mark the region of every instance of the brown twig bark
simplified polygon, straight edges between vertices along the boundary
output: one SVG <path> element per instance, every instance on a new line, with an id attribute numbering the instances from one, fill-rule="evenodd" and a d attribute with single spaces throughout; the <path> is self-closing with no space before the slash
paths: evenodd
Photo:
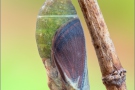
<path id="1" fill-rule="evenodd" d="M 126 71 L 122 66 L 116 53 L 115 48 L 111 39 L 110 38 L 107 26 L 105 22 L 101 12 L 98 5 L 97 0 L 78 0 L 79 3 L 84 16 L 86 22 L 93 42 L 93 45 L 95 49 L 98 59 L 103 78 L 102 79 L 103 82 L 106 87 L 107 90 L 127 90 L 125 81 L 126 75 L 125 76 Z"/>

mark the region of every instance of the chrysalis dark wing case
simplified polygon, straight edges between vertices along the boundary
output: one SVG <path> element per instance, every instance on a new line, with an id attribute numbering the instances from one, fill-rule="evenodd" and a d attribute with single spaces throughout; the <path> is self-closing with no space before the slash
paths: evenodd
<path id="1" fill-rule="evenodd" d="M 52 57 L 54 57 L 54 60 L 59 71 L 63 79 L 66 83 L 70 83 L 71 86 L 76 90 L 89 90 L 88 78 L 87 71 L 86 57 L 85 40 L 83 30 L 80 22 L 78 18 L 72 20 L 63 26 L 59 28 L 55 34 L 53 41 L 52 50 Z"/>

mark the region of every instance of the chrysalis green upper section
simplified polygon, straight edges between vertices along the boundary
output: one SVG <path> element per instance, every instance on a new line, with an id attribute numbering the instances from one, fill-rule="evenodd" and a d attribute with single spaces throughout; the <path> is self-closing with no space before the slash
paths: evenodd
<path id="1" fill-rule="evenodd" d="M 73 19 L 77 17 L 75 8 L 74 7 L 71 2 L 71 0 L 46 0 L 46 1 L 43 6 L 42 6 L 40 10 L 37 18 L 36 29 L 36 40 L 39 53 L 40 57 L 43 58 L 50 58 L 51 56 L 51 52 L 52 40 L 55 33 L 57 29 L 61 27 L 64 24 Z"/>
<path id="2" fill-rule="evenodd" d="M 39 13 L 39 15 L 42 15 L 40 16 L 45 15 L 76 15 L 76 12 L 74 6 L 72 5 L 71 0 L 46 0 L 46 1 L 42 7 Z"/>

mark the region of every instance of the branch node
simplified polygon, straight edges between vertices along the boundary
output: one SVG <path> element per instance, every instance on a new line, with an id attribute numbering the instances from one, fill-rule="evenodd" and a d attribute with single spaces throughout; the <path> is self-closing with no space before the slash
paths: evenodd
<path id="1" fill-rule="evenodd" d="M 119 87 L 123 84 L 122 83 L 126 80 L 126 70 L 122 68 L 123 69 L 113 71 L 112 73 L 102 78 L 103 83 L 106 85 L 113 85 Z"/>

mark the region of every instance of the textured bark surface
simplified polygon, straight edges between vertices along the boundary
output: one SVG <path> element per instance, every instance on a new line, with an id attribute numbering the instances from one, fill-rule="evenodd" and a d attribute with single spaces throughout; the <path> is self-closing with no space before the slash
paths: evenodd
<path id="1" fill-rule="evenodd" d="M 110 38 L 107 26 L 105 22 L 101 12 L 98 5 L 97 0 L 78 0 L 79 3 L 81 8 L 86 22 L 91 35 L 92 40 L 93 44 L 94 47 L 98 58 L 99 63 L 103 78 L 102 77 L 103 82 L 106 87 L 107 90 L 127 90 L 125 81 L 126 77 L 125 72 L 126 74 L 126 70 L 124 70 L 115 51 L 115 48 L 111 39 Z"/>

